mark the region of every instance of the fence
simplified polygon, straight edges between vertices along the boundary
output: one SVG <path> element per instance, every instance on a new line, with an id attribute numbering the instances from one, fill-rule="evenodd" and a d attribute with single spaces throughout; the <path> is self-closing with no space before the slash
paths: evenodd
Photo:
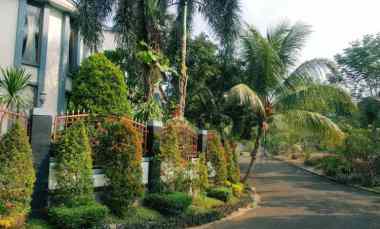
<path id="1" fill-rule="evenodd" d="M 69 113 L 64 115 L 56 116 L 54 121 L 53 130 L 53 141 L 57 141 L 60 137 L 65 129 L 78 122 L 83 122 L 89 126 L 94 127 L 95 129 L 100 127 L 102 122 L 107 118 L 99 115 L 92 115 L 88 113 L 79 113 L 81 112 L 76 113 L 72 112 L 74 113 Z M 138 132 L 141 134 L 144 154 L 147 153 L 147 140 L 148 130 L 146 124 L 141 123 L 131 119 L 129 119 Z M 114 117 L 106 117 L 111 119 L 113 118 L 117 119 L 120 117 Z"/>
<path id="2" fill-rule="evenodd" d="M 198 157 L 198 136 L 196 132 L 188 125 L 184 122 L 180 121 L 177 120 L 175 126 L 177 136 L 178 140 L 179 149 L 182 155 L 186 160 L 190 160 Z M 165 126 L 162 130 L 161 136 L 165 136 L 168 130 L 167 126 Z"/>
<path id="3" fill-rule="evenodd" d="M 5 109 L 0 109 L 0 135 L 1 135 L 5 134 L 8 129 L 18 121 L 22 126 L 28 130 L 28 131 L 27 131 L 29 135 L 28 117 L 25 113 L 18 113 L 9 111 Z"/>

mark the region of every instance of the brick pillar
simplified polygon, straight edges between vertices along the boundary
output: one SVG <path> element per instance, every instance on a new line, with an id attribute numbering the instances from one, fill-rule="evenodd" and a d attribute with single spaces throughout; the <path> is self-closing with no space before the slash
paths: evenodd
<path id="1" fill-rule="evenodd" d="M 159 148 L 159 142 L 161 131 L 163 127 L 163 126 L 162 122 L 158 121 L 152 121 L 148 123 L 148 130 L 147 143 L 148 157 L 152 158 L 152 161 L 151 159 L 149 165 L 148 184 L 148 188 L 150 192 L 157 190 L 160 179 L 160 170 L 161 168 L 160 161 L 155 158 L 158 152 Z"/>
<path id="2" fill-rule="evenodd" d="M 53 119 L 52 115 L 44 112 L 41 109 L 37 108 L 33 110 L 31 125 L 32 123 L 31 132 L 31 144 L 33 153 L 33 157 L 34 165 L 36 172 L 36 181 L 32 201 L 32 209 L 35 214 L 40 214 L 42 210 L 46 209 L 48 201 L 48 189 L 49 167 L 49 154 L 51 143 L 51 139 Z"/>

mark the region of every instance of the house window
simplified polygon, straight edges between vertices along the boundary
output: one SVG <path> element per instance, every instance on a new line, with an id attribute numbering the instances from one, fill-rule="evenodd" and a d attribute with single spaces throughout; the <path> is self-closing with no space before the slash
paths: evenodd
<path id="1" fill-rule="evenodd" d="M 27 7 L 27 11 L 24 23 L 23 30 L 23 37 L 22 56 L 22 60 L 24 64 L 33 65 L 38 65 L 39 63 L 40 44 L 41 34 L 42 12 L 42 8 L 28 3 Z"/>

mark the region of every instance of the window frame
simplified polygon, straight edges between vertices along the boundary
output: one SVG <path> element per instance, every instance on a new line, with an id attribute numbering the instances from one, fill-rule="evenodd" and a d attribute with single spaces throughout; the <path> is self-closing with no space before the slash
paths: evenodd
<path id="1" fill-rule="evenodd" d="M 41 59 L 41 52 L 43 27 L 44 9 L 44 4 L 29 0 L 27 2 L 27 3 L 25 11 L 26 12 L 24 16 L 24 22 L 22 26 L 22 33 L 23 39 L 22 37 L 21 54 L 21 61 L 22 65 L 24 65 L 34 67 L 40 67 Z M 36 7 L 40 9 L 40 19 L 38 27 L 39 27 L 39 33 L 40 33 L 38 41 L 37 58 L 36 63 L 34 63 L 24 60 L 23 50 L 24 44 L 24 37 L 26 32 L 25 29 L 25 23 L 24 25 L 27 15 L 28 17 L 28 7 L 31 6 Z"/>

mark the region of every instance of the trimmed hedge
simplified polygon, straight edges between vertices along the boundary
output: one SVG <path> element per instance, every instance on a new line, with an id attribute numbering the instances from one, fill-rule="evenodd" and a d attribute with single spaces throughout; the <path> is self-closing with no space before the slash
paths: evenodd
<path id="1" fill-rule="evenodd" d="M 76 123 L 65 130 L 64 134 L 55 145 L 54 155 L 56 160 L 55 170 L 56 168 L 57 189 L 54 193 L 53 200 L 54 204 L 76 205 L 85 204 L 88 202 L 94 201 L 93 174 L 93 166 L 91 149 L 86 128 L 83 123 Z"/>
<path id="2" fill-rule="evenodd" d="M 158 211 L 163 214 L 168 215 L 179 215 L 185 212 L 191 204 L 192 202 L 192 197 L 184 193 L 176 192 L 172 193 L 164 194 L 148 194 L 144 199 L 144 205 L 148 207 L 152 208 Z"/>
<path id="3" fill-rule="evenodd" d="M 233 194 L 231 189 L 230 188 L 222 187 L 218 187 L 216 188 L 212 188 L 208 190 L 207 191 L 207 196 L 210 197 L 226 202 L 227 202 L 232 198 Z"/>
<path id="4" fill-rule="evenodd" d="M 142 196 L 144 189 L 142 182 L 142 170 L 141 166 L 142 160 L 142 137 L 134 126 L 130 119 L 126 118 L 122 118 L 120 121 L 112 120 L 108 123 L 106 125 L 104 133 L 99 138 L 100 142 L 99 146 L 103 153 L 100 157 L 101 163 L 104 169 L 105 174 L 108 179 L 107 191 L 105 193 L 105 202 L 114 213 L 119 216 L 122 216 L 125 212 L 138 198 Z"/>
<path id="5" fill-rule="evenodd" d="M 97 114 L 106 114 L 127 115 L 131 114 L 131 107 L 127 97 L 128 93 L 124 75 L 122 71 L 102 54 L 98 53 L 91 56 L 83 61 L 78 72 L 74 77 L 72 94 L 70 98 L 72 108 L 76 110 L 85 110 Z"/>
<path id="6" fill-rule="evenodd" d="M 49 216 L 51 221 L 60 228 L 70 229 L 87 228 L 91 228 L 102 223 L 104 219 L 108 213 L 108 209 L 106 207 L 96 203 L 92 203 L 90 204 L 84 205 L 71 208 L 71 207 L 62 206 L 54 207 L 49 210 Z"/>
<path id="7" fill-rule="evenodd" d="M 15 227 L 23 224 L 26 216 L 30 210 L 30 204 L 34 186 L 35 179 L 35 173 L 33 165 L 32 152 L 27 135 L 26 130 L 17 122 L 2 138 L 0 142 L 0 228 Z"/>

